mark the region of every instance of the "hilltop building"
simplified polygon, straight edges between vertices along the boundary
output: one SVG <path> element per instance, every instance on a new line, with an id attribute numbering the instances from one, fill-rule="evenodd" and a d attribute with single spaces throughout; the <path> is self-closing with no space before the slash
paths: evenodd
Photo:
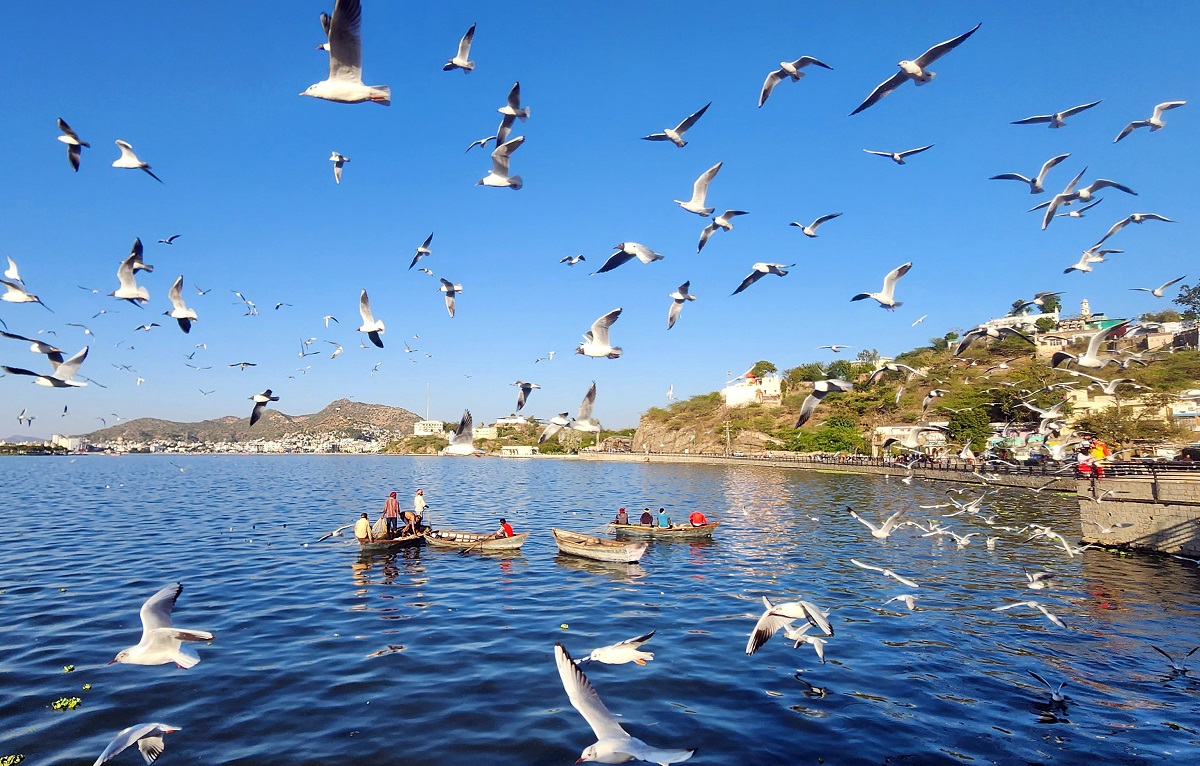
<path id="1" fill-rule="evenodd" d="M 727 383 L 720 393 L 722 399 L 727 407 L 736 409 L 756 404 L 772 407 L 782 406 L 782 381 L 779 376 L 772 374 L 759 378 L 748 372 L 744 375 Z"/>
<path id="2" fill-rule="evenodd" d="M 414 423 L 413 432 L 413 436 L 439 436 L 443 435 L 445 429 L 445 425 L 442 421 L 430 420 L 420 420 Z"/>

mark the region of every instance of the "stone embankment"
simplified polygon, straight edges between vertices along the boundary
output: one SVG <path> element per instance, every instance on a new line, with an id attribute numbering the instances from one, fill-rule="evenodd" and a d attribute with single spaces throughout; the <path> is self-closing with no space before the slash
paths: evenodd
<path id="1" fill-rule="evenodd" d="M 1149 465 L 1108 471 L 1103 478 L 1079 479 L 1076 488 L 1080 511 L 1083 541 L 1107 546 L 1152 550 L 1169 554 L 1200 557 L 1200 466 L 1177 465 L 1164 467 Z"/>

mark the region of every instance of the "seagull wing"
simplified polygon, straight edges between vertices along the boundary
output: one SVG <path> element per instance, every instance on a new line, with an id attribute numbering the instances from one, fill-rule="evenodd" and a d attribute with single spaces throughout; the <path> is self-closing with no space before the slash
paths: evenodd
<path id="1" fill-rule="evenodd" d="M 159 629 L 172 627 L 171 612 L 182 590 L 182 583 L 174 583 L 162 588 L 142 605 L 140 612 L 140 616 L 143 627 L 143 641 L 146 641 L 151 631 Z"/>
<path id="2" fill-rule="evenodd" d="M 911 268 L 913 262 L 908 262 L 894 269 L 888 273 L 884 280 L 883 284 L 882 293 L 889 298 L 893 298 L 894 289 L 899 278 L 903 277 Z"/>
<path id="3" fill-rule="evenodd" d="M 469 59 L 471 46 L 473 41 L 476 25 L 471 26 L 461 39 L 458 48 L 457 58 L 461 59 L 465 61 Z"/>
<path id="4" fill-rule="evenodd" d="M 933 46 L 913 61 L 919 66 L 924 69 L 955 48 L 975 33 L 981 24 L 977 24 L 974 28 L 956 37 Z"/>
<path id="5" fill-rule="evenodd" d="M 70 381 L 76 374 L 79 368 L 88 355 L 89 347 L 84 347 L 83 349 L 57 366 L 54 372 L 53 377 L 63 381 Z"/>
<path id="6" fill-rule="evenodd" d="M 363 289 L 360 296 L 360 315 L 363 321 L 364 326 L 374 325 L 375 321 L 371 309 L 367 291 Z"/>
<path id="7" fill-rule="evenodd" d="M 577 421 L 589 421 L 591 418 L 596 396 L 596 385 L 594 380 L 582 401 L 578 413 Z"/>
<path id="8" fill-rule="evenodd" d="M 595 342 L 602 345 L 609 345 L 609 330 L 613 324 L 619 317 L 623 309 L 619 308 L 604 315 L 596 320 L 592 325 L 590 331 Z"/>
<path id="9" fill-rule="evenodd" d="M 1099 350 L 1101 344 L 1111 336 L 1129 324 L 1129 319 L 1092 336 L 1089 342 L 1087 352 L 1089 356 L 1096 356 Z"/>
<path id="10" fill-rule="evenodd" d="M 92 766 L 100 766 L 128 748 L 136 742 L 142 748 L 140 740 L 153 732 L 160 729 L 160 723 L 144 723 L 131 726 L 120 731 L 104 750 Z M 161 736 L 156 738 L 158 742 L 157 752 L 152 755 L 146 754 L 146 762 L 150 763 L 157 758 L 161 750 L 162 741 Z"/>
<path id="11" fill-rule="evenodd" d="M 1155 106 L 1152 118 L 1155 120 L 1161 121 L 1161 119 L 1163 112 L 1186 104 L 1186 101 L 1171 101 L 1161 103 Z"/>
<path id="12" fill-rule="evenodd" d="M 634 254 L 642 263 L 647 264 L 663 259 L 664 256 L 656 253 L 646 246 L 636 243 L 627 243 L 634 250 Z"/>
<path id="13" fill-rule="evenodd" d="M 598 739 L 631 739 L 605 706 L 581 669 L 572 660 L 567 651 L 560 643 L 555 643 L 555 658 L 561 681 L 572 705 L 581 715 L 593 730 Z"/>
<path id="14" fill-rule="evenodd" d="M 735 295 L 743 291 L 753 284 L 765 275 L 766 272 L 760 271 L 756 269 L 749 274 L 732 294 Z"/>
<path id="15" fill-rule="evenodd" d="M 1054 115 L 1037 115 L 1010 122 L 1010 124 L 1017 125 L 1034 124 L 1053 122 Z"/>
<path id="16" fill-rule="evenodd" d="M 880 527 L 863 518 L 852 509 L 850 511 L 851 516 L 874 532 L 880 531 Z"/>
<path id="17" fill-rule="evenodd" d="M 681 135 L 691 128 L 706 111 L 711 105 L 711 101 L 702 108 L 685 119 L 676 127 L 675 132 Z"/>
<path id="18" fill-rule="evenodd" d="M 850 115 L 852 116 L 872 106 L 889 94 L 905 82 L 908 78 L 906 74 L 902 71 L 898 71 L 875 88 L 868 96 Z"/>
<path id="19" fill-rule="evenodd" d="M 1061 112 L 1063 118 L 1074 115 L 1098 105 L 1102 101 L 1098 100 L 1093 102 L 1073 107 Z"/>
<path id="20" fill-rule="evenodd" d="M 900 155 L 902 158 L 906 157 L 923 152 L 933 147 L 935 145 L 929 145 L 900 152 Z"/>
<path id="21" fill-rule="evenodd" d="M 781 69 L 771 71 L 767 76 L 763 84 L 758 105 L 761 108 L 769 97 L 775 87 L 787 74 Z"/>
<path id="22" fill-rule="evenodd" d="M 615 645 L 618 646 L 629 646 L 638 647 L 646 643 L 653 638 L 657 630 L 652 630 L 644 635 L 622 641 Z"/>
<path id="23" fill-rule="evenodd" d="M 362 53 L 361 48 L 361 7 L 360 0 L 337 0 L 330 22 L 329 35 L 329 48 L 330 66 L 328 79 L 361 82 Z"/>
<path id="24" fill-rule="evenodd" d="M 681 312 L 684 302 L 681 300 L 672 300 L 668 315 L 668 330 L 671 329 L 676 322 Z"/>
<path id="25" fill-rule="evenodd" d="M 810 419 L 813 412 L 817 406 L 828 392 L 820 392 L 815 390 L 807 396 L 802 405 L 795 428 L 800 428 Z"/>
<path id="26" fill-rule="evenodd" d="M 168 291 L 168 297 L 174 309 L 181 312 L 188 310 L 182 297 L 183 278 L 181 274 Z"/>
<path id="27" fill-rule="evenodd" d="M 698 177 L 694 184 L 693 189 L 692 203 L 698 205 L 703 205 L 706 197 L 707 189 L 710 183 L 722 167 L 723 162 L 718 162 Z"/>
<path id="28" fill-rule="evenodd" d="M 633 258 L 633 254 L 627 253 L 623 249 L 612 254 L 594 274 L 603 273 L 613 270 L 624 264 Z"/>
<path id="29" fill-rule="evenodd" d="M 1104 188 L 1113 188 L 1129 194 L 1137 196 L 1137 192 L 1122 184 L 1106 179 L 1098 179 L 1088 187 L 1089 191 L 1094 192 Z"/>
<path id="30" fill-rule="evenodd" d="M 1070 156 L 1070 153 L 1064 153 L 1064 154 L 1054 157 L 1046 161 L 1041 168 L 1036 178 L 1037 184 L 1040 186 L 1043 182 L 1048 171 L 1056 166 Z"/>
<path id="31" fill-rule="evenodd" d="M 816 219 L 810 227 L 812 229 L 816 229 L 825 222 L 836 218 L 842 215 L 840 211 L 839 213 L 830 214 L 822 216 Z"/>

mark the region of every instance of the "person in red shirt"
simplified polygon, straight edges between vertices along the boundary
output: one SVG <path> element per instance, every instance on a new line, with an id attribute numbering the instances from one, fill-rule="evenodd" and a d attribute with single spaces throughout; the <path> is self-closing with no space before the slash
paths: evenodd
<path id="1" fill-rule="evenodd" d="M 385 502 L 384 513 L 386 520 L 387 537 L 394 537 L 397 530 L 398 521 L 400 510 L 396 492 L 392 492 Z"/>
<path id="2" fill-rule="evenodd" d="M 689 521 L 693 527 L 698 527 L 703 526 L 709 523 L 704 514 L 698 510 L 693 512 L 689 516 Z"/>
<path id="3" fill-rule="evenodd" d="M 497 537 L 510 538 L 514 536 L 514 531 L 511 525 L 507 522 L 505 518 L 501 518 L 500 521 L 501 526 L 494 536 Z"/>

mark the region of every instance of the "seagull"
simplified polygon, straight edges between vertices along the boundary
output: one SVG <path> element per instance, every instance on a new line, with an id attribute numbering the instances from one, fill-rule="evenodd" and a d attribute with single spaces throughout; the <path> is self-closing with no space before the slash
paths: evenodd
<path id="1" fill-rule="evenodd" d="M 261 417 L 263 411 L 269 402 L 279 401 L 279 397 L 273 395 L 272 389 L 267 389 L 263 392 L 250 397 L 255 402 L 250 417 L 250 426 L 255 425 Z"/>
<path id="2" fill-rule="evenodd" d="M 117 274 L 119 282 L 119 288 L 108 296 L 125 300 L 135 305 L 149 302 L 149 291 L 143 286 L 137 286 L 135 279 L 136 272 L 140 270 L 153 271 L 153 267 L 143 264 L 143 248 L 140 238 L 135 238 L 130 255 L 120 263 Z"/>
<path id="3" fill-rule="evenodd" d="M 581 254 L 575 256 L 566 256 L 560 259 L 559 263 L 565 263 L 572 267 L 582 261 L 586 261 L 586 258 Z"/>
<path id="4" fill-rule="evenodd" d="M 898 279 L 904 276 L 911 268 L 913 262 L 908 262 L 894 269 L 885 276 L 882 289 L 877 293 L 860 293 L 851 298 L 851 302 L 873 297 L 883 309 L 893 310 L 903 304 L 894 300 L 894 290 Z"/>
<path id="5" fill-rule="evenodd" d="M 451 71 L 455 69 L 460 69 L 466 74 L 473 70 L 475 66 L 475 62 L 470 60 L 470 51 L 476 27 L 476 24 L 472 24 L 460 41 L 456 55 L 447 61 L 445 65 L 442 67 L 443 71 Z"/>
<path id="6" fill-rule="evenodd" d="M 468 152 L 475 147 L 486 148 L 487 144 L 494 141 L 499 145 L 499 134 L 497 134 L 473 141 L 464 152 Z M 505 120 L 509 120 L 511 118 L 504 118 Z"/>
<path id="7" fill-rule="evenodd" d="M 333 341 L 325 341 L 335 347 L 331 354 L 330 359 L 335 359 L 342 354 L 344 350 L 341 344 Z"/>
<path id="8" fill-rule="evenodd" d="M 582 401 L 578 413 L 578 417 L 568 425 L 569 428 L 583 432 L 599 433 L 600 429 L 599 423 L 593 419 L 592 414 L 596 397 L 596 383 L 593 381 Z"/>
<path id="9" fill-rule="evenodd" d="M 867 381 L 868 386 L 873 383 L 884 374 L 888 372 L 906 372 L 907 376 L 907 380 L 911 381 L 915 377 L 925 377 L 922 372 L 910 366 L 900 363 L 888 362 L 873 371 Z"/>
<path id="10" fill-rule="evenodd" d="M 547 426 L 539 436 L 538 443 L 541 444 L 561 430 L 570 426 L 571 420 L 567 411 L 556 415 L 547 421 Z"/>
<path id="11" fill-rule="evenodd" d="M 449 445 L 443 450 L 443 454 L 466 456 L 477 454 L 473 444 L 473 418 L 469 410 L 465 410 L 456 428 L 448 434 Z"/>
<path id="12" fill-rule="evenodd" d="M 1177 672 L 1186 674 L 1188 672 L 1187 668 L 1183 665 L 1182 660 L 1176 660 L 1169 654 L 1160 648 L 1156 646 L 1151 645 L 1152 648 L 1167 659 L 1172 669 Z M 1199 646 L 1192 649 L 1182 656 L 1185 659 L 1192 656 L 1200 647 Z"/>
<path id="13" fill-rule="evenodd" d="M 1182 106 L 1188 102 L 1180 100 L 1160 103 L 1155 106 L 1151 117 L 1147 120 L 1137 120 L 1130 123 L 1122 129 L 1112 143 L 1117 143 L 1138 128 L 1149 127 L 1152 133 L 1166 126 L 1162 116 L 1163 112 Z"/>
<path id="14" fill-rule="evenodd" d="M 738 287 L 731 295 L 735 295 L 743 291 L 767 274 L 772 274 L 782 277 L 788 274 L 787 269 L 792 267 L 796 264 L 787 265 L 774 263 L 754 263 L 752 266 L 752 272 L 742 281 Z"/>
<path id="15" fill-rule="evenodd" d="M 47 356 L 53 365 L 61 364 L 65 359 L 61 350 L 54 346 L 43 342 L 39 340 L 26 337 L 4 331 L 0 331 L 0 337 L 31 343 L 29 350 L 33 353 L 42 354 Z"/>
<path id="16" fill-rule="evenodd" d="M 818 66 L 832 71 L 832 67 L 810 56 L 803 56 L 792 62 L 780 62 L 779 69 L 771 71 L 767 76 L 763 84 L 758 104 L 759 109 L 763 106 L 776 86 L 786 78 L 790 78 L 793 82 L 797 82 L 805 76 L 805 72 L 800 70 L 810 65 Z"/>
<path id="17" fill-rule="evenodd" d="M 1067 683 L 1066 679 L 1060 683 L 1057 688 L 1054 687 L 1038 674 L 1032 671 L 1028 671 L 1030 675 L 1043 685 L 1050 691 L 1051 697 L 1051 701 L 1057 703 L 1065 702 L 1065 697 L 1062 693 L 1062 689 Z"/>
<path id="18" fill-rule="evenodd" d="M 854 384 L 847 381 L 835 378 L 817 381 L 813 382 L 813 391 L 805 399 L 802 404 L 800 413 L 795 427 L 800 428 L 810 419 L 813 412 L 819 403 L 830 393 L 847 392 L 854 389 Z"/>
<path id="19" fill-rule="evenodd" d="M 181 642 L 212 641 L 215 637 L 211 632 L 173 627 L 171 612 L 183 588 L 179 582 L 162 588 L 142 605 L 140 613 L 143 630 L 141 639 L 138 644 L 121 651 L 108 664 L 120 663 L 144 665 L 158 665 L 174 662 L 182 669 L 192 668 L 201 659 Z"/>
<path id="20" fill-rule="evenodd" d="M 1051 365 L 1054 369 L 1069 359 L 1074 361 L 1077 366 L 1094 369 L 1101 369 L 1114 360 L 1108 357 L 1103 358 L 1099 356 L 1100 346 L 1111 337 L 1126 328 L 1129 323 L 1129 319 L 1093 335 L 1089 341 L 1087 351 L 1077 356 L 1061 351 L 1055 353 L 1051 360 Z"/>
<path id="21" fill-rule="evenodd" d="M 1106 240 L 1130 224 L 1141 224 L 1147 221 L 1156 221 L 1172 223 L 1176 222 L 1158 214 L 1152 213 L 1135 213 L 1114 224 L 1104 236 L 1097 242 L 1097 246 L 1104 243 Z"/>
<path id="22" fill-rule="evenodd" d="M 965 333 L 955 349 L 953 355 L 958 356 L 965 351 L 976 341 L 984 338 L 1003 339 L 1010 337 L 1017 337 L 1033 346 L 1037 345 L 1031 338 L 1010 327 L 993 327 L 986 325 L 979 325 Z"/>
<path id="23" fill-rule="evenodd" d="M 872 106 L 911 78 L 918 86 L 926 84 L 937 74 L 927 69 L 930 65 L 965 41 L 980 27 L 978 23 L 974 28 L 963 34 L 934 46 L 912 61 L 904 60 L 897 63 L 900 70 L 875 88 L 863 102 L 850 115 L 857 114 Z"/>
<path id="24" fill-rule="evenodd" d="M 141 169 L 157 181 L 164 183 L 151 170 L 151 166 L 139 159 L 128 142 L 119 139 L 114 142 L 120 148 L 121 156 L 112 163 L 112 167 L 118 168 L 137 169 Z"/>
<path id="25" fill-rule="evenodd" d="M 169 733 L 180 731 L 180 727 L 155 722 L 136 724 L 126 728 L 119 732 L 96 760 L 92 766 L 100 766 L 136 743 L 138 749 L 147 764 L 154 762 L 164 751 L 164 736 Z"/>
<path id="26" fill-rule="evenodd" d="M 142 331 L 149 332 L 152 328 L 161 326 L 158 322 L 152 322 L 151 323 L 143 324 L 138 326 L 134 328 L 134 331 Z"/>
<path id="27" fill-rule="evenodd" d="M 0 366 L 2 370 L 10 374 L 35 377 L 34 383 L 41 386 L 59 388 L 87 386 L 87 383 L 74 380 L 75 375 L 88 354 L 89 348 L 85 347 L 71 357 L 61 362 L 56 362 L 52 354 L 47 355 L 54 371 L 48 375 L 34 372 L 26 369 L 7 366 Z"/>
<path id="28" fill-rule="evenodd" d="M 673 388 L 673 384 L 670 384 L 666 396 L 667 400 L 673 400 L 674 398 Z"/>
<path id="29" fill-rule="evenodd" d="M 785 624 L 783 628 L 785 636 L 788 640 L 794 641 L 794 648 L 799 648 L 801 644 L 807 643 L 813 646 L 815 652 L 822 663 L 825 663 L 824 650 L 826 640 L 820 637 L 807 635 L 807 631 L 813 626 L 807 622 L 797 628 L 789 624 Z"/>
<path id="30" fill-rule="evenodd" d="M 491 154 L 492 164 L 492 170 L 475 184 L 496 187 L 508 187 L 514 190 L 519 190 L 523 185 L 523 179 L 518 175 L 510 175 L 510 160 L 512 153 L 522 145 L 525 140 L 525 136 L 519 136 L 497 146 Z"/>
<path id="31" fill-rule="evenodd" d="M 800 228 L 803 234 L 810 238 L 815 238 L 818 236 L 816 232 L 817 228 L 826 222 L 838 217 L 843 214 L 841 212 L 822 216 L 818 218 L 810 225 L 806 226 L 797 222 L 792 222 L 788 225 Z"/>
<path id="32" fill-rule="evenodd" d="M 613 253 L 598 270 L 592 273 L 592 275 L 611 271 L 626 263 L 636 257 L 641 263 L 648 264 L 663 259 L 664 256 L 637 242 L 622 242 L 613 248 L 618 251 Z"/>
<path id="33" fill-rule="evenodd" d="M 1164 291 L 1171 286 L 1181 281 L 1186 278 L 1186 275 L 1173 279 L 1156 288 L 1145 288 L 1141 287 L 1137 288 L 1130 288 L 1131 290 L 1138 291 L 1144 291 L 1149 293 L 1155 297 L 1160 298 L 1164 297 Z"/>
<path id="34" fill-rule="evenodd" d="M 529 395 L 533 389 L 540 389 L 541 387 L 537 384 L 524 381 L 515 381 L 512 385 L 519 388 L 516 409 L 519 412 L 525 404 Z"/>
<path id="35" fill-rule="evenodd" d="M 78 172 L 80 164 L 81 148 L 91 148 L 89 143 L 81 141 L 75 131 L 62 119 L 58 118 L 57 123 L 59 130 L 64 134 L 56 138 L 68 146 L 68 159 L 75 172 Z"/>
<path id="36" fill-rule="evenodd" d="M 0 296 L 0 301 L 15 303 L 38 303 L 48 310 L 50 309 L 41 300 L 38 296 L 30 293 L 17 283 L 4 280 L 0 280 L 0 284 L 6 289 L 6 292 Z"/>
<path id="37" fill-rule="evenodd" d="M 410 270 L 424 257 L 432 254 L 430 247 L 434 235 L 431 231 L 431 233 L 417 249 L 416 249 L 414 257 L 410 264 L 409 269 Z"/>
<path id="38" fill-rule="evenodd" d="M 711 222 L 702 231 L 697 251 L 699 253 L 704 247 L 711 236 L 719 229 L 726 231 L 730 231 L 733 227 L 731 219 L 737 216 L 748 214 L 747 211 L 727 210 L 724 213 L 711 219 Z"/>
<path id="39" fill-rule="evenodd" d="M 909 594 L 904 594 L 902 595 L 894 596 L 883 603 L 883 607 L 895 601 L 900 601 L 904 603 L 911 612 L 915 609 L 915 597 Z"/>
<path id="40" fill-rule="evenodd" d="M 705 106 L 682 121 L 674 128 L 667 128 L 662 132 L 644 136 L 642 140 L 659 141 L 670 141 L 680 148 L 686 146 L 688 142 L 682 136 L 693 126 L 711 105 L 710 101 Z"/>
<path id="41" fill-rule="evenodd" d="M 337 0 L 328 27 L 329 73 L 327 79 L 311 85 L 300 95 L 344 103 L 375 102 L 386 106 L 390 104 L 390 89 L 388 85 L 366 86 L 362 81 L 361 9 L 360 0 Z"/>
<path id="42" fill-rule="evenodd" d="M 355 526 L 354 524 L 348 524 L 339 527 L 332 531 L 318 538 L 317 543 L 322 542 L 333 537 L 343 537 L 344 530 L 349 529 Z"/>
<path id="43" fill-rule="evenodd" d="M 455 298 L 457 294 L 463 291 L 462 285 L 453 283 L 444 278 L 440 278 L 441 286 L 438 291 L 445 293 L 445 302 L 450 318 L 454 318 L 455 314 Z"/>
<path id="44" fill-rule="evenodd" d="M 328 328 L 330 320 L 336 323 L 340 323 L 337 318 L 331 315 L 324 315 L 323 318 L 326 328 Z"/>
<path id="45" fill-rule="evenodd" d="M 1084 520 L 1083 523 L 1087 524 L 1091 524 L 1097 527 L 1098 531 L 1103 534 L 1112 534 L 1116 530 L 1124 528 L 1132 527 L 1133 523 L 1118 523 L 1110 526 L 1106 526 L 1091 520 Z"/>
<path id="46" fill-rule="evenodd" d="M 708 187 L 713 179 L 722 167 L 723 162 L 718 162 L 698 177 L 693 186 L 693 193 L 691 199 L 686 201 L 680 200 L 673 200 L 685 210 L 707 218 L 714 210 L 714 208 L 705 207 L 705 199 Z"/>
<path id="47" fill-rule="evenodd" d="M 1103 201 L 1103 199 L 1096 199 L 1094 202 L 1074 210 L 1070 210 L 1063 213 L 1057 213 L 1055 217 L 1070 217 L 1078 219 L 1085 217 L 1085 213 Z"/>
<path id="48" fill-rule="evenodd" d="M 575 349 L 575 353 L 595 358 L 604 358 L 617 359 L 623 354 L 623 348 L 612 346 L 610 342 L 610 329 L 620 316 L 623 310 L 622 308 L 617 308 L 598 318 L 592 325 L 590 330 L 583 335 L 584 341 Z"/>
<path id="49" fill-rule="evenodd" d="M 892 571 L 892 570 L 863 563 L 855 559 L 851 558 L 849 563 L 864 569 L 878 572 L 882 574 L 886 577 L 892 578 L 909 587 L 916 588 L 920 586 L 916 583 Z"/>
<path id="50" fill-rule="evenodd" d="M 384 345 L 380 336 L 386 331 L 383 321 L 374 319 L 371 309 L 367 291 L 363 289 L 360 296 L 360 315 L 362 319 L 362 324 L 356 331 L 367 333 L 368 337 L 375 346 L 383 349 Z"/>
<path id="51" fill-rule="evenodd" d="M 651 640 L 657 631 L 653 630 L 646 634 L 611 645 L 593 649 L 588 657 L 577 660 L 576 664 L 584 663 L 599 662 L 606 664 L 626 664 L 630 662 L 645 666 L 648 660 L 653 660 L 654 655 L 650 652 L 641 651 L 640 647 Z"/>
<path id="52" fill-rule="evenodd" d="M 1010 123 L 1014 125 L 1037 124 L 1046 123 L 1050 129 L 1056 129 L 1065 127 L 1065 119 L 1097 105 L 1102 102 L 1098 100 L 1093 102 L 1077 106 L 1055 113 L 1044 115 L 1037 115 L 1021 119 Z"/>
<path id="53" fill-rule="evenodd" d="M 1106 256 L 1110 254 L 1117 254 L 1125 252 L 1119 249 L 1105 249 L 1097 250 L 1097 246 L 1093 246 L 1093 248 L 1083 251 L 1078 262 L 1064 269 L 1064 274 L 1076 271 L 1088 273 L 1093 270 L 1092 264 L 1106 262 Z"/>
<path id="54" fill-rule="evenodd" d="M 239 367 L 240 371 L 244 371 L 248 367 L 253 366 L 257 366 L 256 363 L 244 362 L 234 363 L 227 366 L 232 367 Z"/>
<path id="55" fill-rule="evenodd" d="M 344 163 L 351 161 L 350 158 L 346 157 L 335 151 L 333 151 L 329 160 L 334 163 L 333 172 L 335 180 L 335 184 L 340 184 Z"/>
<path id="56" fill-rule="evenodd" d="M 169 245 L 173 245 L 175 240 L 179 238 L 182 235 L 176 234 L 168 237 L 164 239 L 159 239 L 157 243 Z"/>
<path id="57" fill-rule="evenodd" d="M 1043 165 L 1035 177 L 1031 179 L 1017 173 L 1005 173 L 990 177 L 989 180 L 1013 180 L 1020 181 L 1029 185 L 1031 194 L 1039 194 L 1044 193 L 1044 182 L 1048 172 L 1070 156 L 1069 152 L 1049 159 Z"/>
<path id="58" fill-rule="evenodd" d="M 1066 627 L 1065 623 L 1058 617 L 1050 612 L 1039 602 L 1032 600 L 1021 601 L 994 608 L 991 611 L 1002 611 L 1023 606 L 1039 610 L 1049 620 L 1058 627 L 1062 628 Z"/>
<path id="59" fill-rule="evenodd" d="M 891 152 L 871 150 L 863 148 L 863 151 L 869 154 L 890 158 L 894 162 L 899 165 L 906 165 L 905 158 L 909 156 L 923 152 L 933 147 L 935 145 L 929 145 L 900 152 Z"/>
<path id="60" fill-rule="evenodd" d="M 199 296 L 203 296 L 210 292 L 212 288 L 205 290 L 194 284 L 194 288 L 196 289 Z"/>
<path id="61" fill-rule="evenodd" d="M 850 348 L 853 348 L 853 346 L 837 344 L 831 344 L 829 345 L 823 345 L 818 347 L 817 346 L 818 350 L 823 349 L 829 349 L 835 353 L 839 353 L 843 350 Z"/>
<path id="62" fill-rule="evenodd" d="M 622 763 L 631 760 L 641 760 L 664 765 L 685 761 L 694 754 L 695 750 L 667 750 L 652 747 L 628 734 L 604 705 L 582 670 L 572 659 L 567 651 L 560 643 L 555 643 L 555 658 L 560 678 L 572 705 L 583 717 L 592 729 L 598 741 L 584 750 L 576 762 Z"/>
<path id="63" fill-rule="evenodd" d="M 903 509 L 892 514 L 881 526 L 877 526 L 871 522 L 859 516 L 855 510 L 848 505 L 846 509 L 852 517 L 867 527 L 870 531 L 872 536 L 878 539 L 887 539 L 896 528 L 901 518 L 907 511 L 907 509 Z"/>
<path id="64" fill-rule="evenodd" d="M 1058 207 L 1062 205 L 1069 205 L 1075 202 L 1088 202 L 1092 200 L 1095 193 L 1105 188 L 1113 188 L 1131 195 L 1137 196 L 1137 192 L 1124 185 L 1108 179 L 1098 179 L 1082 189 L 1073 189 L 1084 171 L 1080 172 L 1066 189 L 1048 202 L 1030 209 L 1032 210 L 1045 207 L 1042 229 L 1044 230 L 1055 216 Z"/>
<path id="65" fill-rule="evenodd" d="M 774 604 L 764 595 L 763 602 L 766 610 L 757 622 L 747 643 L 746 654 L 753 655 L 778 631 L 795 620 L 802 619 L 821 630 L 826 636 L 833 636 L 834 632 L 824 612 L 813 603 L 806 601 L 797 601 Z"/>
<path id="66" fill-rule="evenodd" d="M 668 315 L 668 330 L 672 328 L 679 316 L 683 306 L 688 301 L 694 301 L 697 297 L 688 292 L 690 285 L 690 280 L 680 285 L 678 289 L 669 295 L 672 300 Z"/>
<path id="67" fill-rule="evenodd" d="M 1025 577 L 1027 578 L 1027 587 L 1031 589 L 1040 590 L 1049 587 L 1051 581 L 1055 576 L 1053 573 L 1044 571 L 1031 573 L 1027 570 L 1024 570 Z"/>
<path id="68" fill-rule="evenodd" d="M 191 323 L 198 319 L 195 310 L 187 307 L 182 296 L 183 278 L 181 274 L 169 290 L 168 296 L 173 308 L 164 314 L 176 319 L 180 328 L 185 334 L 190 333 Z"/>
<path id="69" fill-rule="evenodd" d="M 8 268 L 3 272 L 3 276 L 12 281 L 23 285 L 24 283 L 22 278 L 20 277 L 18 267 L 15 261 L 9 256 L 7 256 Z M 91 292 L 99 292 L 94 290 Z"/>
<path id="70" fill-rule="evenodd" d="M 530 115 L 530 109 L 527 107 L 522 108 L 520 104 L 521 97 L 520 92 L 520 84 L 518 80 L 513 86 L 508 95 L 506 105 L 496 110 L 507 118 L 518 118 L 523 122 L 527 120 Z M 510 126 L 512 121 L 507 121 Z"/>

